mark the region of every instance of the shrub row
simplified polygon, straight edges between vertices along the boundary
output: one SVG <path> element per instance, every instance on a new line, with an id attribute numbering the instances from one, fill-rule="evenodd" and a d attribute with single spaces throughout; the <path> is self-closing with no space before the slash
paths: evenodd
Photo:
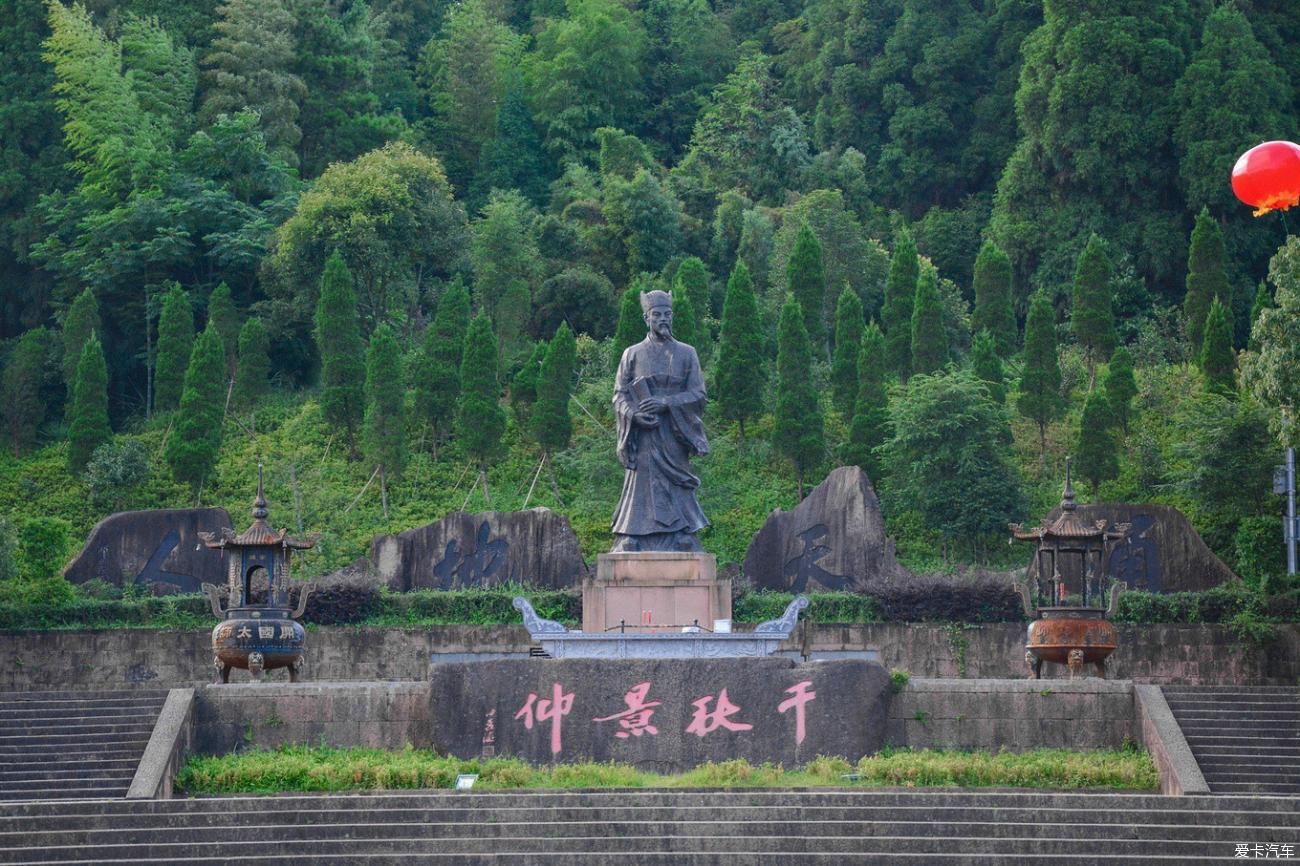
<path id="1" fill-rule="evenodd" d="M 581 598 L 576 592 L 504 586 L 489 589 L 392 593 L 359 584 L 330 587 L 311 594 L 302 620 L 317 625 L 367 624 L 377 626 L 463 624 L 484 625 L 520 623 L 521 617 L 511 604 L 516 595 L 525 595 L 540 616 L 574 626 L 581 621 Z M 925 581 L 912 584 L 876 586 L 868 595 L 841 592 L 809 594 L 810 606 L 800 618 L 821 623 L 912 622 L 936 621 L 978 623 L 1024 621 L 1019 598 L 1007 585 L 990 582 Z M 109 599 L 79 597 L 67 603 L 0 604 L 0 629 L 35 630 L 66 628 L 147 628 L 188 629 L 209 627 L 214 623 L 206 596 L 196 595 Z M 1300 622 L 1300 591 L 1267 597 L 1243 587 L 1221 587 L 1205 591 L 1163 594 L 1123 592 L 1115 621 L 1133 624 L 1166 623 L 1240 623 L 1243 619 Z M 791 592 L 749 591 L 733 600 L 733 618 L 737 623 L 754 624 L 780 617 L 793 598 Z"/>
<path id="2" fill-rule="evenodd" d="M 189 795 L 450 787 L 460 773 L 478 774 L 476 787 L 495 789 L 521 788 L 760 787 L 843 786 L 853 784 L 901 786 L 1005 786 L 1064 789 L 1097 788 L 1152 790 L 1158 788 L 1158 775 L 1150 755 L 1135 749 L 1080 752 L 1045 750 L 1017 753 L 894 750 L 863 758 L 855 764 L 843 758 L 819 756 L 798 770 L 771 764 L 752 765 L 742 759 L 705 764 L 677 776 L 663 776 L 620 763 L 561 764 L 535 767 L 513 758 L 464 760 L 409 748 L 393 752 L 370 749 L 335 749 L 327 747 L 285 746 L 277 749 L 190 758 L 177 776 L 177 785 Z"/>
<path id="3" fill-rule="evenodd" d="M 1019 621 L 1023 619 L 1021 603 L 1015 592 L 1005 584 L 989 582 L 974 583 L 926 581 L 906 584 L 882 584 L 863 594 L 841 592 L 808 594 L 810 605 L 801 618 L 824 623 L 847 623 L 893 621 L 909 622 L 930 621 L 991 622 Z M 738 623 L 757 623 L 778 617 L 793 598 L 791 593 L 767 591 L 743 593 L 733 603 L 733 617 Z"/>

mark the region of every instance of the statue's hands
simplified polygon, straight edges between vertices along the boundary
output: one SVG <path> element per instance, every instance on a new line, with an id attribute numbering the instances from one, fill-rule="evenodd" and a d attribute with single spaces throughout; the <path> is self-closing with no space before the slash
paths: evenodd
<path id="1" fill-rule="evenodd" d="M 652 413 L 644 412 L 637 412 L 634 416 L 638 424 L 644 427 L 655 427 L 659 424 L 659 420 L 658 416 Z"/>
<path id="2" fill-rule="evenodd" d="M 638 414 L 658 414 L 667 408 L 667 403 L 663 398 L 657 397 L 648 397 L 640 402 L 638 406 Z"/>

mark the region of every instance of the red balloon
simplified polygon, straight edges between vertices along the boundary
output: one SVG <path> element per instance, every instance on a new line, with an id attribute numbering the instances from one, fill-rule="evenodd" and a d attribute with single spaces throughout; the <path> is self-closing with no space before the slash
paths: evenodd
<path id="1" fill-rule="evenodd" d="M 1233 168 L 1231 180 L 1234 193 L 1242 202 L 1256 208 L 1255 215 L 1259 216 L 1272 210 L 1283 210 L 1300 203 L 1300 145 L 1287 141 L 1270 141 L 1258 145 L 1241 155 Z"/>

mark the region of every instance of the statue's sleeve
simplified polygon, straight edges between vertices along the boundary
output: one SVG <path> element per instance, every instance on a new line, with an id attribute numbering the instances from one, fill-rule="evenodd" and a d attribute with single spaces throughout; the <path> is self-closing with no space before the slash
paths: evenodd
<path id="1" fill-rule="evenodd" d="M 682 391 L 676 394 L 667 396 L 665 400 L 676 431 L 689 445 L 695 455 L 704 455 L 710 452 L 709 444 L 705 435 L 702 420 L 707 397 L 701 369 L 696 351 L 693 347 L 687 346 L 690 350 L 689 362 Z"/>
<path id="2" fill-rule="evenodd" d="M 628 469 L 636 469 L 637 438 L 635 434 L 636 426 L 633 418 L 637 408 L 629 391 L 633 377 L 632 346 L 623 352 L 616 375 L 613 405 L 616 423 L 617 445 L 616 451 L 621 464 Z"/>

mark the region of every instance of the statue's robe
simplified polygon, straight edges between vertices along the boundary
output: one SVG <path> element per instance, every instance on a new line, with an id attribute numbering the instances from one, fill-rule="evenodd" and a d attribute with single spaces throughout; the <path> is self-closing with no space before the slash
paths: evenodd
<path id="1" fill-rule="evenodd" d="M 657 542 L 647 538 L 640 549 L 662 549 L 672 542 L 670 533 L 694 533 L 709 525 L 694 495 L 700 479 L 692 473 L 688 458 L 710 452 L 701 421 L 707 397 L 696 349 L 671 338 L 661 343 L 649 335 L 645 340 L 624 350 L 616 377 L 613 401 L 617 423 L 617 456 L 626 470 L 622 494 L 613 519 L 612 533 L 622 536 L 662 536 Z M 635 418 L 639 402 L 647 395 L 662 398 L 667 404 L 656 427 L 643 427 Z"/>

